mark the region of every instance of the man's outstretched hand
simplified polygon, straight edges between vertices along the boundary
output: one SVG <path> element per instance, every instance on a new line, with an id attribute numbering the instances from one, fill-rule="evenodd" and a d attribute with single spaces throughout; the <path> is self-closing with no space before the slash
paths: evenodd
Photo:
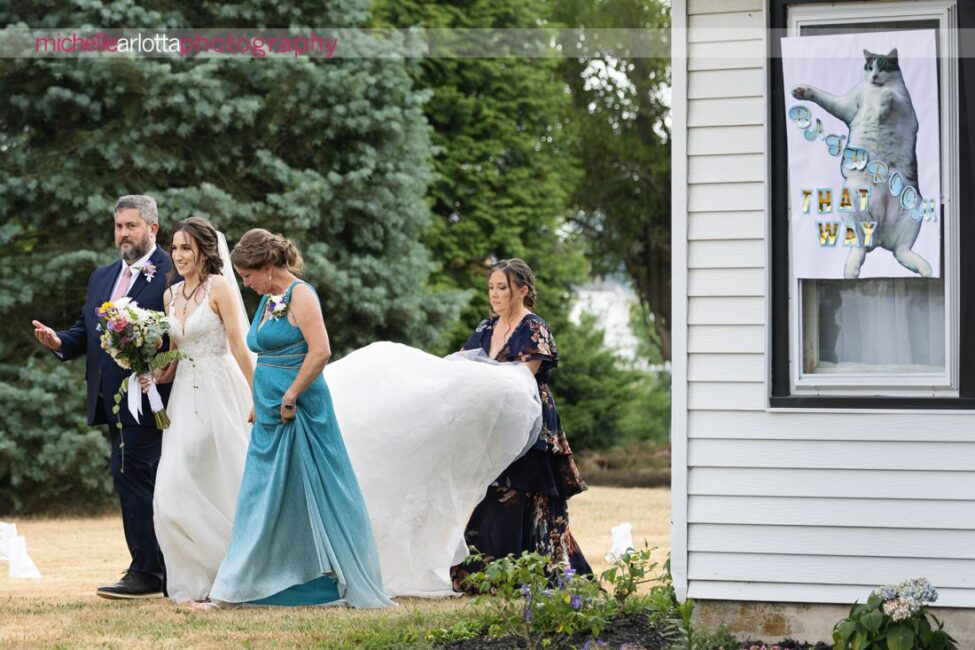
<path id="1" fill-rule="evenodd" d="M 32 324 L 34 328 L 34 335 L 42 344 L 54 351 L 59 351 L 62 346 L 62 342 L 55 331 L 51 328 L 36 320 L 32 320 Z"/>

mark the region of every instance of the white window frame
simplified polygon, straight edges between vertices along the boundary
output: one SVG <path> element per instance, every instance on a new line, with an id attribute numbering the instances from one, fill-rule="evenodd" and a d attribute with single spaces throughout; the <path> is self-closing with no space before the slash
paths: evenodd
<path id="1" fill-rule="evenodd" d="M 800 283 L 790 262 L 789 275 L 790 361 L 790 381 L 792 395 L 932 397 L 957 397 L 959 382 L 959 232 L 959 134 L 957 13 L 956 0 L 903 0 L 890 2 L 861 2 L 836 5 L 799 5 L 788 7 L 788 36 L 799 36 L 803 26 L 890 22 L 906 20 L 939 20 L 941 93 L 940 101 L 941 205 L 943 209 L 944 255 L 941 274 L 945 284 L 945 367 L 943 372 L 929 373 L 803 373 L 803 331 Z M 789 251 L 790 260 L 795 259 L 790 236 Z"/>

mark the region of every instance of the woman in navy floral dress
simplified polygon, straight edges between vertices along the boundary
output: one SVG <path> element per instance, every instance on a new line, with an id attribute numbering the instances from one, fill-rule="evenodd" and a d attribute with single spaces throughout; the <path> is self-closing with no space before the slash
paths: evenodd
<path id="1" fill-rule="evenodd" d="M 488 489 L 486 497 L 475 509 L 465 531 L 466 541 L 490 560 L 512 554 L 516 556 L 525 551 L 537 552 L 564 566 L 570 566 L 579 573 L 590 574 L 591 569 L 568 527 L 567 499 L 587 488 L 575 464 L 548 384 L 550 373 L 558 364 L 557 348 L 547 323 L 532 311 L 536 300 L 533 272 L 521 259 L 501 260 L 492 267 L 488 285 L 490 303 L 497 316 L 482 321 L 464 346 L 465 350 L 480 349 L 498 362 L 522 362 L 535 374 L 542 405 L 543 421 L 538 440 L 528 452 L 509 466 Z M 464 588 L 460 581 L 475 567 L 466 564 L 452 567 L 455 588 Z"/>

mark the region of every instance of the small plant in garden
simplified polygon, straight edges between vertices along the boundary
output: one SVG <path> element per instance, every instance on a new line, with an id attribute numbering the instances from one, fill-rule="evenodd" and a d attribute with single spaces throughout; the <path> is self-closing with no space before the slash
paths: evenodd
<path id="1" fill-rule="evenodd" d="M 678 603 L 674 597 L 670 615 L 667 619 L 656 621 L 652 613 L 650 621 L 657 622 L 663 626 L 671 643 L 668 650 L 738 650 L 741 645 L 730 631 L 723 625 L 714 631 L 694 626 L 693 619 L 694 601 L 688 597 L 683 603 Z M 670 577 L 669 570 L 666 576 Z M 672 591 L 672 582 L 669 586 Z"/>
<path id="2" fill-rule="evenodd" d="M 576 575 L 573 570 L 553 565 L 550 560 L 536 553 L 525 553 L 518 557 L 511 556 L 493 561 L 479 572 L 470 574 L 465 580 L 480 593 L 478 603 L 488 605 L 489 611 L 477 619 L 432 632 L 427 640 L 443 643 L 476 636 L 485 631 L 492 637 L 512 636 L 522 639 L 528 648 L 563 648 L 571 646 L 570 638 L 588 635 L 587 647 L 595 649 L 601 647 L 597 637 L 611 620 L 620 614 L 647 610 L 638 608 L 637 600 L 646 607 L 647 600 L 634 598 L 638 585 L 662 578 L 649 576 L 657 564 L 650 561 L 650 549 L 627 553 L 601 577 L 608 583 L 605 591 L 596 578 Z M 483 556 L 474 553 L 471 558 L 472 563 L 483 563 Z"/>
<path id="3" fill-rule="evenodd" d="M 923 577 L 903 581 L 895 586 L 884 586 L 869 595 L 866 604 L 854 604 L 848 616 L 835 625 L 833 635 L 835 649 L 858 650 L 862 648 L 872 648 L 892 650 L 953 650 L 957 648 L 956 642 L 944 629 L 943 623 L 927 610 L 927 604 L 937 600 L 937 592 Z"/>
<path id="4" fill-rule="evenodd" d="M 482 594 L 477 601 L 489 605 L 493 621 L 488 627 L 488 636 L 512 636 L 522 638 L 529 649 L 568 647 L 568 638 L 580 632 L 597 636 L 617 610 L 616 604 L 605 596 L 597 582 L 574 574 L 572 570 L 553 566 L 549 559 L 536 553 L 525 553 L 516 558 L 511 556 L 493 561 L 480 572 L 470 574 L 466 580 Z M 483 557 L 476 554 L 472 556 L 473 562 L 483 562 Z"/>
<path id="5" fill-rule="evenodd" d="M 652 587 L 642 601 L 650 623 L 665 632 L 665 636 L 670 640 L 669 650 L 737 650 L 739 646 L 734 636 L 723 625 L 714 632 L 694 626 L 693 619 L 694 601 L 689 598 L 682 603 L 678 602 L 674 589 L 670 567 L 669 554 L 657 584 Z"/>
<path id="6" fill-rule="evenodd" d="M 639 585 L 654 582 L 660 582 L 663 578 L 659 575 L 651 575 L 659 565 L 651 560 L 652 549 L 644 542 L 644 548 L 640 550 L 630 549 L 624 553 L 614 565 L 602 573 L 600 577 L 603 582 L 608 583 L 612 590 L 612 594 L 619 606 L 621 612 L 626 611 L 627 602 L 639 608 L 644 608 L 646 598 L 639 599 L 639 604 L 635 599 L 631 599 L 637 592 Z"/>

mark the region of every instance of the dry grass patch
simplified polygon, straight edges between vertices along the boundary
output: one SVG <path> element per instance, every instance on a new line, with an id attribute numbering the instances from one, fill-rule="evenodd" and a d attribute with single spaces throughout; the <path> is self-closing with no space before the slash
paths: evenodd
<path id="1" fill-rule="evenodd" d="M 597 575 L 610 566 L 604 558 L 612 546 L 612 535 L 610 529 L 621 522 L 632 523 L 632 538 L 636 547 L 641 548 L 645 539 L 651 546 L 659 549 L 654 553 L 662 565 L 670 548 L 670 488 L 635 488 L 592 487 L 570 500 L 570 528 Z"/>
<path id="2" fill-rule="evenodd" d="M 449 626 L 473 606 L 470 598 L 434 599 L 398 598 L 399 608 L 379 611 L 364 611 L 333 608 L 254 609 L 241 611 L 198 613 L 163 600 L 140 602 L 107 601 L 94 596 L 94 587 L 114 581 L 129 561 L 119 516 L 87 518 L 15 519 L 19 532 L 27 537 L 28 551 L 44 577 L 40 580 L 12 580 L 6 577 L 6 565 L 0 565 L 0 647 L 89 647 L 160 648 L 270 647 L 379 648 L 424 647 L 423 638 L 430 629 Z M 603 557 L 611 546 L 610 528 L 624 520 L 632 523 L 634 540 L 639 546 L 644 538 L 661 549 L 661 560 L 669 549 L 669 489 L 594 488 L 570 500 L 571 529 L 597 573 L 608 566 Z"/>

